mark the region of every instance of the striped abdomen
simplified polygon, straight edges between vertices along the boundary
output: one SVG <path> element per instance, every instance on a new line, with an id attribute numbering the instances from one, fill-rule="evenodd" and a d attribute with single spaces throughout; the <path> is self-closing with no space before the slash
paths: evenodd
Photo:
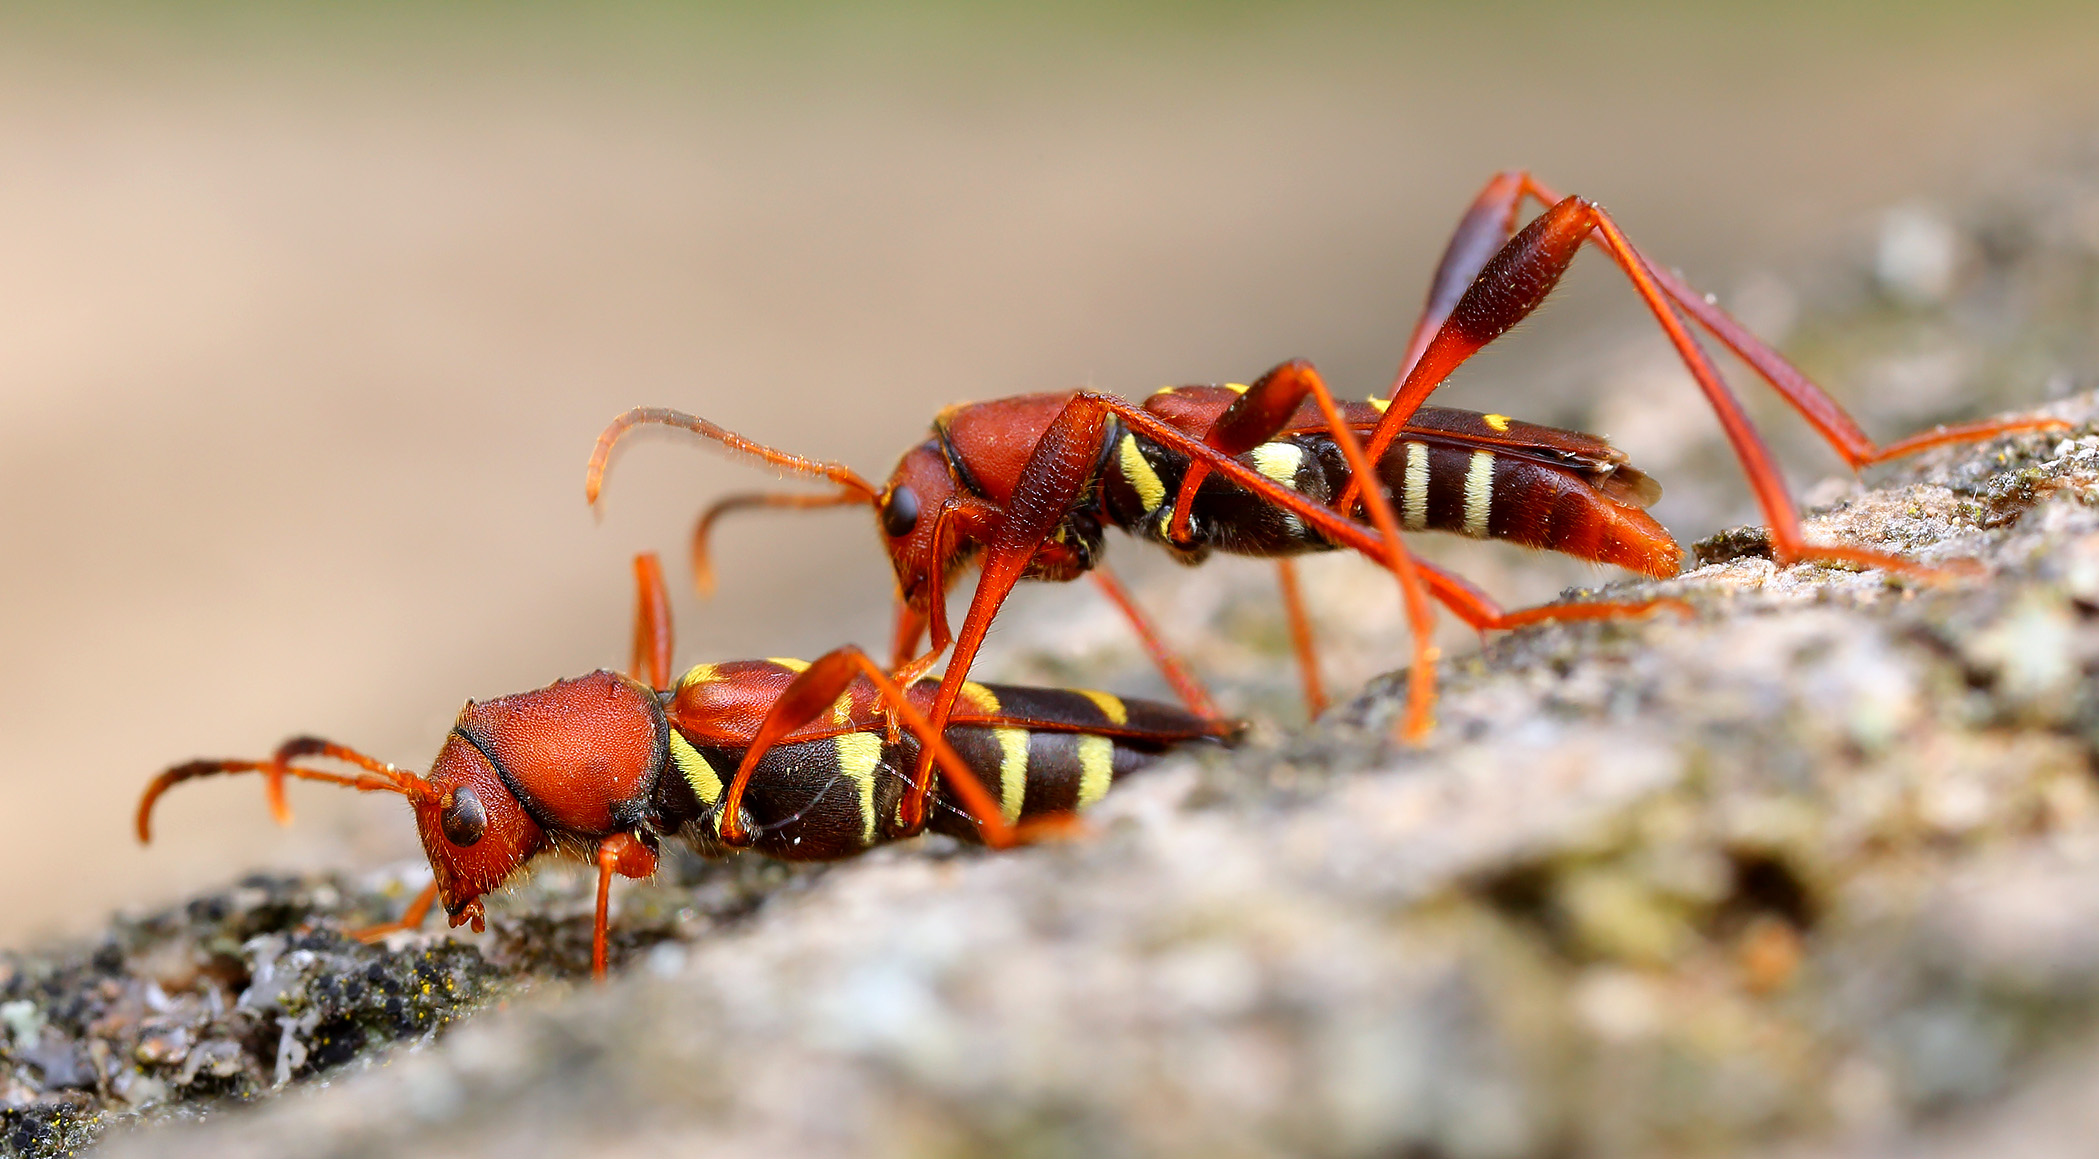
<path id="1" fill-rule="evenodd" d="M 1504 416 L 1425 407 L 1412 418 L 1377 467 L 1403 527 L 1498 539 L 1658 576 L 1675 575 L 1681 554 L 1673 538 L 1643 510 L 1661 491 L 1652 479 L 1629 466 L 1623 454 L 1593 436 L 1520 422 Z M 1161 543 L 1191 563 L 1213 550 L 1258 557 L 1332 549 L 1332 543 L 1274 504 L 1213 475 L 1199 488 L 1184 540 L 1170 536 L 1167 522 L 1187 461 L 1179 453 L 1123 431 L 1103 471 L 1102 497 L 1109 518 L 1129 532 Z M 1324 505 L 1341 492 L 1349 478 L 1346 461 L 1314 412 L 1302 412 L 1278 437 L 1238 458 L 1253 470 Z M 1228 387 L 1181 387 L 1154 396 L 1145 406 L 1197 435 L 1235 396 Z M 1343 409 L 1358 435 L 1366 438 L 1379 413 L 1373 404 L 1349 403 Z"/>
<path id="2" fill-rule="evenodd" d="M 1681 552 L 1673 537 L 1639 506 L 1616 498 L 1604 487 L 1615 483 L 1640 499 L 1659 492 L 1646 477 L 1621 466 L 1601 480 L 1575 467 L 1517 451 L 1444 438 L 1409 426 L 1377 466 L 1403 527 L 1414 530 L 1436 530 L 1504 541 L 1622 567 L 1647 575 L 1664 577 L 1677 574 Z"/>
<path id="3" fill-rule="evenodd" d="M 1230 728 L 1201 720 L 1171 706 L 1091 692 L 970 684 L 958 704 L 946 738 L 1001 806 L 1008 822 L 1085 808 L 1100 798 L 1116 779 L 1148 764 L 1175 745 L 1200 738 L 1225 738 Z M 900 836 L 898 809 L 919 754 L 918 742 L 907 732 L 892 745 L 883 726 L 877 725 L 776 747 L 759 762 L 743 800 L 744 819 L 758 853 L 789 860 L 827 860 L 850 856 Z M 716 850 L 720 797 L 742 758 L 742 748 L 693 745 L 681 737 L 671 745 L 678 778 L 667 774 L 663 813 L 681 833 L 706 851 Z M 938 786 L 929 828 L 974 841 L 977 827 L 945 784 Z M 926 681 L 913 689 L 914 699 L 929 699 L 938 682 Z"/>

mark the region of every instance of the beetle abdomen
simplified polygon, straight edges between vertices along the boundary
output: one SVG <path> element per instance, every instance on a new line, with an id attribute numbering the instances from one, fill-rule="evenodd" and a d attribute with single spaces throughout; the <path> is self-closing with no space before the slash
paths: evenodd
<path id="1" fill-rule="evenodd" d="M 1147 766 L 1177 744 L 1202 738 L 1231 739 L 1238 726 L 1204 720 L 1173 706 L 1090 691 L 972 684 L 945 737 L 994 799 L 1008 823 L 1084 809 L 1099 800 L 1116 779 Z M 880 726 L 776 746 L 759 761 L 741 803 L 752 850 L 786 860 L 828 860 L 848 857 L 901 835 L 897 812 L 920 751 L 916 738 L 907 733 L 894 745 Z M 695 747 L 681 737 L 670 745 L 678 776 L 662 778 L 671 793 L 659 800 L 662 819 L 707 852 L 718 850 L 719 802 L 742 757 L 742 749 L 715 746 Z M 938 781 L 928 827 L 967 840 L 977 840 L 977 827 L 951 786 Z M 930 693 L 929 681 L 913 688 Z"/>
<path id="2" fill-rule="evenodd" d="M 1659 487 L 1601 438 L 1494 415 L 1426 407 L 1412 419 L 1378 465 L 1378 473 L 1403 527 L 1503 540 L 1656 576 L 1676 575 L 1681 553 L 1672 536 L 1642 509 L 1659 495 Z M 1199 487 L 1181 536 L 1170 525 L 1173 506 L 1187 466 L 1186 456 L 1121 430 L 1103 473 L 1105 511 L 1124 530 L 1167 546 L 1185 562 L 1198 562 L 1213 550 L 1252 556 L 1275 556 L 1333 549 L 1333 543 L 1281 507 L 1213 474 Z M 1350 477 L 1345 459 L 1326 428 L 1295 421 L 1289 430 L 1237 458 L 1259 474 L 1324 505 L 1345 488 Z M 1179 388 L 1153 396 L 1146 406 L 1194 424 L 1204 413 L 1178 414 L 1199 404 L 1220 410 L 1231 395 L 1227 388 Z M 1375 407 L 1353 403 L 1344 408 L 1351 424 L 1374 422 Z"/>
<path id="3" fill-rule="evenodd" d="M 1672 536 L 1641 508 L 1615 500 L 1575 469 L 1492 448 L 1404 438 L 1393 446 L 1377 466 L 1403 527 L 1413 530 L 1435 530 L 1504 541 L 1622 567 L 1647 575 L 1666 577 L 1677 573 L 1681 553 Z"/>

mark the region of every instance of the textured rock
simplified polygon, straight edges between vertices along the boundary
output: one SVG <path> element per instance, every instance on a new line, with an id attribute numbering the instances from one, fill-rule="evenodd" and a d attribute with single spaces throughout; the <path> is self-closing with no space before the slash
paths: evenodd
<path id="1" fill-rule="evenodd" d="M 1740 556 L 1655 587 L 1690 600 L 1697 615 L 1520 632 L 1449 668 L 1437 735 L 1422 749 L 1395 749 L 1387 738 L 1393 677 L 1308 731 L 1271 746 L 1178 761 L 1111 794 L 1092 840 L 1001 856 L 907 846 L 808 879 L 704 937 L 658 941 L 605 990 L 545 987 L 391 1063 L 191 1134 L 156 1133 L 136 1145 L 222 1154 L 442 1153 L 457 1149 L 858 1152 L 1514 1155 L 1663 1153 L 1813 1137 L 1862 1139 L 1986 1102 L 2044 1073 L 2048 1056 L 2091 1039 L 2099 1004 L 2099 809 L 2092 778 L 2099 629 L 2086 587 L 2099 545 L 2099 412 L 2088 398 L 2068 406 L 2080 429 L 1937 456 L 1901 485 L 1863 494 L 1810 521 L 1810 533 L 1987 564 L 1989 576 L 1939 586 Z"/>
<path id="2" fill-rule="evenodd" d="M 340 884 L 257 877 L 224 894 L 197 899 L 180 909 L 114 925 L 100 946 L 71 954 L 9 961 L 0 1003 L 8 1039 L 0 1054 L 0 1147 L 22 1154 L 63 1153 L 98 1134 L 105 1118 L 154 1109 L 251 1098 L 399 1041 L 423 1038 L 497 992 L 497 971 L 470 947 L 438 942 L 391 954 L 347 940 L 327 918 L 347 904 Z"/>

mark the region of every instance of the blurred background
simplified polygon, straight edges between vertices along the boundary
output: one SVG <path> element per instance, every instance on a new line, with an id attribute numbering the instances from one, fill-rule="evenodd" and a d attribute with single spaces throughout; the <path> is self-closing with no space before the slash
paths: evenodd
<path id="1" fill-rule="evenodd" d="M 1604 202 L 1646 250 L 1782 334 L 1793 270 L 1897 228 L 1888 224 L 2099 123 L 2099 8 L 1950 2 L 1918 5 L 1431 4 L 719 5 L 10 5 L 0 17 L 0 869 L 0 943 L 19 944 L 260 867 L 377 865 L 416 849 L 401 803 L 307 788 L 293 830 L 272 827 L 255 784 L 194 785 L 165 802 L 151 850 L 129 834 L 135 793 L 157 769 L 197 755 L 264 755 L 284 736 L 313 731 L 422 768 L 461 704 L 625 660 L 634 550 L 663 549 L 679 596 L 680 662 L 886 643 L 890 581 L 865 511 L 753 518 L 726 530 L 721 590 L 705 605 L 687 594 L 683 543 L 703 501 L 767 476 L 674 436 L 631 444 L 596 521 L 582 501 L 583 462 L 601 425 L 638 402 L 687 408 L 757 438 L 883 477 L 941 404 L 1081 384 L 1139 396 L 1167 382 L 1245 380 L 1285 357 L 1308 356 L 1350 394 L 1386 385 L 1447 230 L 1490 173 L 1514 165 Z M 1657 470 L 1686 454 L 1665 414 L 1699 414 L 1689 383 L 1627 374 L 1620 351 L 1647 327 L 1631 294 L 1591 256 L 1538 320 L 1462 373 L 1449 402 L 1603 429 Z M 1881 438 L 1975 408 L 1961 397 L 1873 399 L 1858 382 L 1828 382 Z M 1588 574 L 1488 548 L 1487 584 L 1511 602 L 1542 598 Z M 1687 542 L 1751 514 L 1738 482 L 1716 500 L 1672 496 L 1660 512 Z M 1097 598 L 1074 586 L 1026 592 L 1024 608 L 1071 610 Z M 1789 460 L 1802 490 L 1837 466 L 1812 449 Z M 1130 572 L 1162 566 L 1124 544 L 1111 557 Z"/>

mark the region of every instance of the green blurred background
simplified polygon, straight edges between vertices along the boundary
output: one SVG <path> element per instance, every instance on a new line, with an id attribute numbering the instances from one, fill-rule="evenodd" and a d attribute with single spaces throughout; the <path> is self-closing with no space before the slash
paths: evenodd
<path id="1" fill-rule="evenodd" d="M 663 548 L 680 589 L 681 661 L 884 642 L 889 581 L 863 512 L 750 521 L 729 531 L 722 591 L 705 606 L 683 595 L 682 541 L 704 497 L 767 481 L 747 467 L 669 439 L 632 447 L 595 522 L 581 501 L 582 462 L 601 424 L 633 403 L 676 404 L 754 436 L 882 476 L 942 403 L 1085 384 L 1137 395 L 1168 382 L 1244 379 L 1289 356 L 1308 356 L 1351 393 L 1385 384 L 1446 231 L 1494 170 L 1517 165 L 1606 203 L 1649 252 L 1722 294 L 1857 243 L 1887 205 L 1950 195 L 2099 124 L 2099 9 L 2091 5 L 1260 4 L 490 5 L 13 5 L 0 17 L 0 889 L 0 941 L 15 943 L 258 866 L 370 866 L 414 851 L 399 803 L 306 791 L 297 829 L 271 828 L 254 785 L 196 786 L 168 802 L 155 848 L 139 851 L 128 830 L 136 790 L 159 767 L 196 755 L 260 755 L 292 732 L 318 732 L 420 767 L 460 704 L 622 660 L 633 550 Z M 1642 327 L 1634 300 L 1591 258 L 1539 320 L 1463 374 L 1449 398 L 1547 421 L 1594 422 L 1602 353 Z M 1663 511 L 1687 541 L 1714 530 L 1714 512 Z M 1094 598 L 1068 588 L 1027 593 L 1028 607 Z M 1828 456 L 1795 464 L 1802 482 L 1834 468 Z"/>

